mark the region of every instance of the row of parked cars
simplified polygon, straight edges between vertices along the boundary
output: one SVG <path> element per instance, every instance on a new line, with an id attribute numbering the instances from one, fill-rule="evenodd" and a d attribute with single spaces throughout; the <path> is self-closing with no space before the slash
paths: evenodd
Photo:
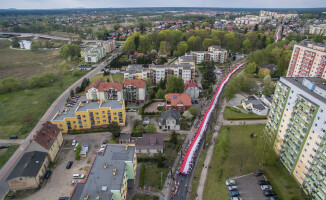
<path id="1" fill-rule="evenodd" d="M 231 180 L 227 180 L 226 183 L 227 188 L 229 192 L 229 196 L 231 197 L 231 200 L 241 200 L 240 196 L 239 198 L 240 194 L 238 191 L 238 187 L 236 186 L 236 182 L 234 180 L 230 179 Z"/>
<path id="2" fill-rule="evenodd" d="M 77 94 L 71 98 L 71 100 L 67 105 L 67 107 L 72 107 L 76 104 L 78 100 L 81 96 Z M 85 102 L 86 104 L 86 101 Z"/>

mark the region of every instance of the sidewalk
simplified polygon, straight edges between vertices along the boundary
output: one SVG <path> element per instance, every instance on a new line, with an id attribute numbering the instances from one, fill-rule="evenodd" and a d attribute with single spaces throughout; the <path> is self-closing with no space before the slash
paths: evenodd
<path id="1" fill-rule="evenodd" d="M 203 199 L 203 194 L 204 186 L 206 179 L 207 173 L 209 168 L 205 166 L 211 165 L 210 164 L 210 162 L 212 157 L 216 139 L 218 135 L 220 127 L 220 123 L 218 123 L 213 129 L 218 131 L 214 131 L 213 136 L 211 140 L 211 144 L 213 145 L 210 145 L 207 151 L 206 157 L 204 163 L 205 167 L 203 167 L 201 173 L 197 189 L 198 198 L 199 200 Z M 224 100 L 221 106 L 221 113 L 224 112 L 225 107 L 226 103 L 226 100 Z M 223 119 L 223 115 L 221 114 L 220 113 L 217 121 L 222 121 Z"/>

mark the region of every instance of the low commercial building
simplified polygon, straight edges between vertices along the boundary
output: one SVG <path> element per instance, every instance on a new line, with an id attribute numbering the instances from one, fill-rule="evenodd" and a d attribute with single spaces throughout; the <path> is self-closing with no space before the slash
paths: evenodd
<path id="1" fill-rule="evenodd" d="M 318 25 L 310 25 L 309 30 L 309 34 L 313 34 L 326 36 L 326 24 L 320 24 Z"/>
<path id="2" fill-rule="evenodd" d="M 265 106 L 257 97 L 253 96 L 249 96 L 247 99 L 242 101 L 242 106 L 243 104 L 244 109 L 258 115 L 265 116 L 267 115 L 268 111 L 268 107 Z"/>
<path id="3" fill-rule="evenodd" d="M 89 102 L 84 104 L 80 103 L 75 110 L 68 110 L 64 112 L 57 112 L 54 117 L 51 121 L 51 123 L 56 125 L 63 133 L 67 133 L 74 130 L 85 130 L 90 129 L 93 127 L 100 127 L 107 126 L 113 122 L 117 122 L 118 126 L 125 126 L 126 113 L 125 110 L 125 104 L 123 100 L 118 101 L 116 100 L 105 100 L 103 101 L 93 102 Z"/>
<path id="4" fill-rule="evenodd" d="M 118 200 L 126 200 L 127 192 L 128 188 L 133 188 L 136 172 L 137 162 L 136 149 L 134 144 L 121 145 L 117 144 L 110 144 L 105 147 L 104 154 L 96 156 L 89 172 L 85 181 L 80 183 L 77 183 L 70 197 L 70 200 L 93 199 Z"/>
<path id="5" fill-rule="evenodd" d="M 34 151 L 30 152 L 27 152 L 23 154 L 23 155 L 18 162 L 11 172 L 7 179 L 7 183 L 9 184 L 11 190 L 22 190 L 38 188 L 41 183 L 42 183 L 44 174 L 49 163 L 49 160 L 46 152 Z"/>
<path id="6" fill-rule="evenodd" d="M 26 150 L 26 152 L 33 151 L 38 151 L 45 152 L 49 155 L 48 156 L 50 162 L 53 162 L 57 155 L 63 142 L 63 139 L 61 131 L 57 126 L 48 121 L 46 123 L 42 124 L 42 125 L 41 129 L 36 132 L 37 133 L 33 135 L 29 145 Z"/>
<path id="7" fill-rule="evenodd" d="M 81 56 L 84 57 L 86 63 L 96 63 L 102 59 L 102 58 L 106 56 L 106 51 L 105 47 L 101 46 L 89 46 L 91 47 L 87 47 L 81 51 Z"/>
<path id="8" fill-rule="evenodd" d="M 165 95 L 165 102 L 166 110 L 184 111 L 188 109 L 192 104 L 191 102 L 191 98 L 189 94 L 185 93 L 170 93 Z"/>
<path id="9" fill-rule="evenodd" d="M 139 153 L 149 154 L 152 155 L 160 152 L 163 153 L 164 145 L 164 135 L 162 134 L 144 134 L 143 133 L 142 138 L 137 139 L 135 142 L 136 148 L 136 152 Z"/>
<path id="10" fill-rule="evenodd" d="M 159 129 L 164 130 L 180 130 L 180 113 L 176 111 L 172 110 L 168 110 L 170 111 L 166 111 L 162 112 L 160 117 L 158 121 L 159 127 Z"/>
<path id="11" fill-rule="evenodd" d="M 86 95 L 86 99 L 89 101 L 96 101 L 101 100 L 99 101 L 108 100 L 119 100 L 123 99 L 122 94 L 122 90 L 123 86 L 121 83 L 115 82 L 107 82 L 103 80 L 98 80 L 85 88 Z"/>
<path id="12" fill-rule="evenodd" d="M 185 89 L 185 93 L 189 94 L 191 98 L 191 99 L 195 99 L 199 98 L 200 93 L 201 91 L 199 87 L 195 81 L 194 80 L 190 80 L 188 81 L 184 84 L 185 86 L 184 91 Z"/>

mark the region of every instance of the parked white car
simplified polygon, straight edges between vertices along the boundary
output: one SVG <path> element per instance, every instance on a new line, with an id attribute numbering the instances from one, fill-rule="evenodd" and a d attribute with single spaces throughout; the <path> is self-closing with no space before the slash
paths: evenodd
<path id="1" fill-rule="evenodd" d="M 84 174 L 73 174 L 73 178 L 76 179 L 83 179 L 84 178 Z"/>
<path id="2" fill-rule="evenodd" d="M 165 105 L 165 103 L 162 103 L 158 104 L 158 107 L 164 107 Z"/>
<path id="3" fill-rule="evenodd" d="M 272 190 L 272 187 L 269 185 L 261 185 L 261 189 L 264 190 Z"/>
<path id="4" fill-rule="evenodd" d="M 77 141 L 75 140 L 72 141 L 72 146 L 76 146 Z"/>
<path id="5" fill-rule="evenodd" d="M 235 181 L 231 179 L 230 179 L 226 181 L 226 185 L 229 186 L 235 185 Z"/>
<path id="6" fill-rule="evenodd" d="M 76 185 L 74 184 L 81 182 L 77 180 L 72 180 L 71 183 L 71 185 Z"/>

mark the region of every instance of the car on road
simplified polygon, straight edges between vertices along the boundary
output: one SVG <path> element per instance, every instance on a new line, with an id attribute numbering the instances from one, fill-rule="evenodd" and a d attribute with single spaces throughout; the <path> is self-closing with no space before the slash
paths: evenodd
<path id="1" fill-rule="evenodd" d="M 73 178 L 76 179 L 83 179 L 84 178 L 84 174 L 73 174 Z"/>
<path id="2" fill-rule="evenodd" d="M 236 197 L 240 196 L 240 193 L 237 191 L 231 191 L 230 193 L 229 191 L 229 196 L 232 197 Z"/>
<path id="3" fill-rule="evenodd" d="M 52 173 L 52 171 L 51 170 L 47 170 L 44 176 L 44 179 L 49 179 Z"/>
<path id="4" fill-rule="evenodd" d="M 108 140 L 104 140 L 102 144 L 107 144 L 108 142 Z"/>
<path id="5" fill-rule="evenodd" d="M 87 101 L 82 101 L 82 103 L 87 103 Z"/>
<path id="6" fill-rule="evenodd" d="M 138 110 L 133 109 L 130 109 L 129 112 L 136 112 Z"/>
<path id="7" fill-rule="evenodd" d="M 274 192 L 270 190 L 266 190 L 268 191 L 264 191 L 264 195 L 267 196 L 271 196 L 275 197 L 275 192 Z"/>
<path id="8" fill-rule="evenodd" d="M 73 163 L 73 161 L 68 161 L 67 166 L 66 164 L 66 169 L 70 169 Z"/>
<path id="9" fill-rule="evenodd" d="M 80 98 L 81 96 L 82 95 L 76 94 L 75 97 Z"/>
<path id="10" fill-rule="evenodd" d="M 231 191 L 237 191 L 238 189 L 238 187 L 236 186 L 228 186 L 228 190 Z"/>
<path id="11" fill-rule="evenodd" d="M 12 135 L 8 138 L 11 139 L 18 139 L 18 136 L 16 135 Z"/>
<path id="12" fill-rule="evenodd" d="M 6 149 L 10 147 L 10 145 L 0 145 L 0 149 Z"/>
<path id="13" fill-rule="evenodd" d="M 260 185 L 270 185 L 270 183 L 268 181 L 264 180 L 259 180 L 258 183 Z"/>
<path id="14" fill-rule="evenodd" d="M 278 200 L 280 199 L 276 196 L 270 196 L 266 199 L 269 200 Z"/>
<path id="15" fill-rule="evenodd" d="M 238 197 L 231 197 L 231 200 L 242 200 L 242 198 Z"/>
<path id="16" fill-rule="evenodd" d="M 59 200 L 69 200 L 69 197 L 59 197 Z"/>
<path id="17" fill-rule="evenodd" d="M 228 186 L 232 186 L 235 185 L 235 181 L 231 179 L 230 179 L 226 181 L 226 185 Z"/>
<path id="18" fill-rule="evenodd" d="M 74 105 L 69 103 L 68 105 L 67 103 L 67 107 L 73 107 Z"/>
<path id="19" fill-rule="evenodd" d="M 253 173 L 253 175 L 256 177 L 261 176 L 265 173 L 262 172 L 264 171 L 258 170 Z"/>
<path id="20" fill-rule="evenodd" d="M 77 142 L 78 141 L 74 140 L 72 142 L 72 146 L 75 146 Z"/>
<path id="21" fill-rule="evenodd" d="M 264 190 L 272 190 L 272 187 L 269 185 L 261 185 L 261 189 Z"/>

